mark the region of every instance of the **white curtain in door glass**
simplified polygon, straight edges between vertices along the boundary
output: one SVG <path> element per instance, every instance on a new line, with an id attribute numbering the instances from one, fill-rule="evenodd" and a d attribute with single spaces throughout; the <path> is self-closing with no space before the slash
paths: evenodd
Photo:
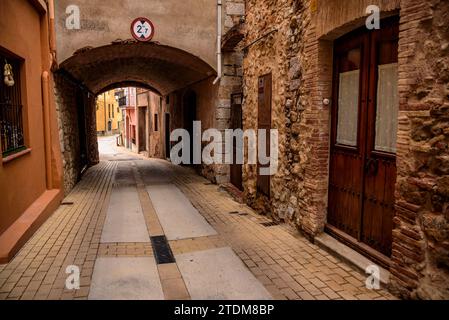
<path id="1" fill-rule="evenodd" d="M 376 150 L 390 153 L 396 153 L 396 143 L 398 124 L 398 73 L 398 68 L 397 63 L 378 65 L 377 107 L 376 116 L 376 131 L 375 148 Z"/>
<path id="2" fill-rule="evenodd" d="M 360 69 L 348 72 L 340 73 L 339 82 L 338 114 L 337 135 L 337 143 L 339 144 L 351 146 L 357 146 L 358 120 L 359 85 L 360 75 Z"/>

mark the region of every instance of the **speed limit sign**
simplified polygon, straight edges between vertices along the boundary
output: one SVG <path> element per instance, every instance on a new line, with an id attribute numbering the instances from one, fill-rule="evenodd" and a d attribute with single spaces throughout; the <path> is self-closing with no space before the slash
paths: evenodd
<path id="1" fill-rule="evenodd" d="M 132 22 L 131 27 L 131 32 L 134 38 L 139 41 L 145 42 L 149 41 L 153 38 L 154 34 L 154 26 L 152 22 L 148 19 L 143 17 L 139 17 Z"/>

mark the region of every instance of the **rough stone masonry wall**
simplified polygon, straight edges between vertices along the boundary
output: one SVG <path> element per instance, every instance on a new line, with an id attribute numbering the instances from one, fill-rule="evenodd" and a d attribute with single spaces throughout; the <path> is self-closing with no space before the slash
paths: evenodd
<path id="1" fill-rule="evenodd" d="M 392 288 L 403 297 L 430 299 L 449 299 L 449 108 L 449 2 L 442 0 L 402 0 L 401 5 L 401 19 L 399 49 L 399 80 L 400 110 L 398 144 L 398 172 L 396 194 L 397 211 L 394 220 L 392 266 Z"/>
<path id="2" fill-rule="evenodd" d="M 244 61 L 244 90 L 243 119 L 244 129 L 257 129 L 258 115 L 258 78 L 266 73 L 272 72 L 272 128 L 279 130 L 279 170 L 271 179 L 271 191 L 272 197 L 270 201 L 257 194 L 257 166 L 245 164 L 243 168 L 243 182 L 246 201 L 261 213 L 271 214 L 277 219 L 294 221 L 299 211 L 297 195 L 303 183 L 299 166 L 301 159 L 294 131 L 300 118 L 298 110 L 302 107 L 297 96 L 299 87 L 301 83 L 300 79 L 301 71 L 297 53 L 303 45 L 299 38 L 299 27 L 302 8 L 298 1 L 288 0 L 275 1 L 271 0 L 248 0 L 246 4 L 246 29 L 245 42 L 247 46 Z"/>
<path id="3" fill-rule="evenodd" d="M 63 162 L 64 191 L 66 195 L 75 185 L 78 181 L 80 169 L 81 170 L 78 156 L 80 151 L 78 124 L 78 119 L 76 109 L 76 97 L 77 87 L 59 74 L 55 72 L 54 76 L 55 84 L 55 97 L 58 120 L 60 143 Z"/>
<path id="4" fill-rule="evenodd" d="M 364 23 L 362 6 L 358 1 L 350 0 L 342 15 L 332 16 L 332 7 L 339 3 L 309 0 L 297 1 L 248 0 L 247 7 L 245 43 L 250 43 L 276 26 L 278 32 L 261 40 L 249 48 L 244 60 L 244 128 L 257 128 L 257 78 L 267 72 L 273 71 L 273 128 L 280 128 L 280 170 L 271 183 L 273 198 L 268 206 L 257 196 L 255 167 L 244 165 L 244 187 L 249 204 L 272 212 L 275 218 L 290 220 L 311 237 L 322 232 L 326 220 L 329 146 L 329 108 L 323 105 L 322 100 L 330 97 L 332 85 L 332 40 Z M 397 211 L 394 219 L 391 290 L 403 297 L 412 298 L 448 298 L 449 278 L 449 155 L 449 60 L 448 2 L 443 0 L 404 0 L 400 2 L 401 21 L 399 51 L 399 71 L 400 105 L 398 143 Z M 385 13 L 400 7 L 397 0 L 387 1 L 374 1 Z M 316 19 L 323 9 L 329 17 Z"/>
<path id="5" fill-rule="evenodd" d="M 67 79 L 59 73 L 54 73 L 55 85 L 55 93 L 56 109 L 58 117 L 59 134 L 63 163 L 63 169 L 64 191 L 66 195 L 71 191 L 78 181 L 82 170 L 80 158 L 80 143 L 79 138 L 80 136 L 78 122 L 79 122 L 77 108 L 83 107 L 77 103 L 84 103 L 86 112 L 85 114 L 86 132 L 87 156 L 87 161 L 88 165 L 93 165 L 99 162 L 98 145 L 96 131 L 96 118 L 95 97 L 82 90 L 73 82 Z M 78 101 L 77 94 L 82 94 L 83 102 Z"/>
<path id="6" fill-rule="evenodd" d="M 215 123 L 215 128 L 222 131 L 224 140 L 224 130 L 230 128 L 230 123 L 231 93 L 241 92 L 242 82 L 242 58 L 244 54 L 238 49 L 233 52 L 223 52 L 223 73 L 219 85 L 216 102 Z M 245 15 L 245 5 L 244 0 L 226 0 L 223 7 L 224 21 L 223 34 L 227 32 L 233 27 L 241 22 Z M 229 165 L 222 165 L 218 164 L 213 166 L 214 176 L 211 180 L 219 184 L 229 182 L 230 178 L 230 174 Z M 205 172 L 212 171 L 206 165 L 202 170 L 206 177 L 211 176 Z"/>

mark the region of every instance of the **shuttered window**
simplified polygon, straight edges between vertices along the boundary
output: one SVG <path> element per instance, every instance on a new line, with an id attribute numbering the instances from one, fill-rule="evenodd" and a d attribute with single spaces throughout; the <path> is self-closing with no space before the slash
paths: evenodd
<path id="1" fill-rule="evenodd" d="M 266 135 L 266 156 L 269 156 L 270 148 L 270 137 L 271 123 L 272 101 L 272 74 L 270 73 L 263 76 L 259 77 L 258 86 L 258 129 L 262 129 L 267 130 Z M 258 173 L 257 184 L 257 188 L 260 193 L 270 198 L 270 176 L 266 175 L 260 175 L 260 167 L 269 167 L 271 164 L 263 165 L 259 164 Z"/>

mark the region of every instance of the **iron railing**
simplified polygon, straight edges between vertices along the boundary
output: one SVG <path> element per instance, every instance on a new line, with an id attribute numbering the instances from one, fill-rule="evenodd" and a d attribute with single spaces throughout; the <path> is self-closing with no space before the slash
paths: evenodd
<path id="1" fill-rule="evenodd" d="M 0 129 L 1 141 L 2 153 L 4 157 L 5 157 L 16 152 L 22 151 L 25 147 L 23 131 L 22 105 L 15 105 L 7 103 L 0 103 Z"/>
<path id="2" fill-rule="evenodd" d="M 126 106 L 127 102 L 127 98 L 126 96 L 122 96 L 124 97 L 120 97 L 118 100 L 118 103 L 120 107 Z"/>
<path id="3" fill-rule="evenodd" d="M 5 157 L 11 154 L 25 149 L 25 143 L 23 135 L 23 128 L 22 109 L 22 105 L 16 105 L 5 103 L 0 103 L 0 131 L 2 147 L 2 152 L 4 157 Z"/>
<path id="4" fill-rule="evenodd" d="M 25 149 L 23 122 L 23 107 L 21 103 L 21 96 L 20 63 L 17 59 L 8 59 L 0 54 L 0 63 L 7 60 L 11 64 L 13 68 L 15 84 L 11 87 L 7 86 L 2 82 L 0 84 L 0 139 L 3 158 L 7 156 Z M 1 63 L 0 66 L 4 67 Z"/>

